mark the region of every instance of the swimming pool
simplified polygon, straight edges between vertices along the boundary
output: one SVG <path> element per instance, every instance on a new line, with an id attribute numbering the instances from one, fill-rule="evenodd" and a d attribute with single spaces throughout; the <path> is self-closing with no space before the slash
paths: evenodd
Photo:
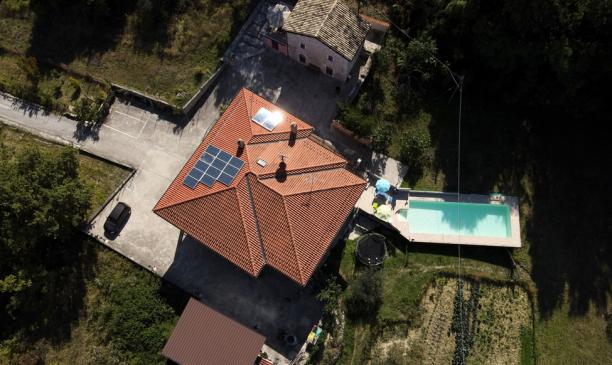
<path id="1" fill-rule="evenodd" d="M 505 238 L 511 236 L 510 217 L 509 207 L 504 204 L 487 204 L 410 200 L 408 209 L 399 210 L 400 219 L 408 222 L 408 228 L 410 232 L 415 233 L 493 237 L 501 237 Z"/>

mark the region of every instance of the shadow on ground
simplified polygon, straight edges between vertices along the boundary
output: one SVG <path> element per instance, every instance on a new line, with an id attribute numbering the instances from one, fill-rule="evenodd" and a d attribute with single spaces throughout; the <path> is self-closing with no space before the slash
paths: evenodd
<path id="1" fill-rule="evenodd" d="M 302 287 L 272 269 L 264 268 L 258 278 L 253 278 L 240 269 L 199 242 L 189 237 L 180 238 L 173 262 L 163 278 L 176 284 L 212 308 L 265 336 L 267 345 L 289 358 L 294 358 L 300 348 L 286 344 L 284 340 L 287 335 L 297 336 L 297 343 L 302 344 L 311 328 L 321 318 L 321 306 L 314 296 L 314 288 L 310 285 Z"/>
<path id="2" fill-rule="evenodd" d="M 609 273 L 612 260 L 612 250 L 609 244 L 612 240 L 612 219 L 607 209 L 612 203 L 609 186 L 610 182 L 606 166 L 610 166 L 610 149 L 593 122 L 576 121 L 559 112 L 529 109 L 518 110 L 504 105 L 491 105 L 491 100 L 473 100 L 468 97 L 463 112 L 461 163 L 461 192 L 486 193 L 497 191 L 520 197 L 523 243 L 518 256 L 524 257 L 538 290 L 538 303 L 540 315 L 545 319 L 564 302 L 565 287 L 569 290 L 570 315 L 584 315 L 592 304 L 600 311 L 606 311 L 608 296 L 611 292 L 612 277 Z M 446 175 L 446 191 L 457 191 L 457 102 L 432 107 L 433 122 L 430 128 L 433 143 L 438 147 L 434 167 Z"/>
<path id="3" fill-rule="evenodd" d="M 32 10 L 35 15 L 30 44 L 27 54 L 45 60 L 68 64 L 78 57 L 89 57 L 102 53 L 115 46 L 126 25 L 127 15 L 134 11 L 134 3 L 113 0 L 106 3 L 102 2 L 96 2 L 100 6 L 77 3 L 54 2 L 40 1 L 32 2 Z"/>

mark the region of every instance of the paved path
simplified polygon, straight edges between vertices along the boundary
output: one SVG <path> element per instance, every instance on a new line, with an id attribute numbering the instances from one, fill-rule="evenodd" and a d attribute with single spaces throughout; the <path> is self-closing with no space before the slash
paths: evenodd
<path id="1" fill-rule="evenodd" d="M 154 214 L 151 209 L 204 136 L 213 119 L 194 121 L 183 128 L 177 128 L 177 124 L 162 118 L 159 114 L 120 102 L 115 103 L 107 120 L 98 131 L 77 128 L 76 121 L 53 114 L 45 114 L 30 103 L 23 103 L 5 95 L 0 97 L 0 118 L 9 124 L 45 138 L 74 145 L 88 152 L 132 167 L 137 170 L 136 174 L 120 192 L 112 203 L 107 206 L 93 222 L 90 232 L 111 247 L 142 265 L 163 275 L 165 271 L 172 263 L 174 255 L 175 245 L 167 245 L 168 240 L 176 245 L 178 230 Z M 104 219 L 115 204 L 118 199 L 132 206 L 132 215 L 128 224 L 116 241 L 107 241 L 103 236 L 102 226 Z"/>

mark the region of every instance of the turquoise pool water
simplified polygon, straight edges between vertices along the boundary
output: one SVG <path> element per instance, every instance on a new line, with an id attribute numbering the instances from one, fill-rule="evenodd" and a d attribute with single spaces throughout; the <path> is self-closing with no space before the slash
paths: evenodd
<path id="1" fill-rule="evenodd" d="M 418 233 L 495 237 L 511 237 L 509 206 L 502 204 L 484 204 L 426 201 L 410 200 L 409 209 L 402 209 L 399 213 L 403 220 L 408 221 L 410 232 Z"/>

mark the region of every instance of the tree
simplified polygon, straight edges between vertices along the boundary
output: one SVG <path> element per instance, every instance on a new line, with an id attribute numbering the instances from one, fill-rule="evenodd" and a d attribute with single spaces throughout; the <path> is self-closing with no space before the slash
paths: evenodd
<path id="1" fill-rule="evenodd" d="M 342 292 L 342 288 L 338 282 L 338 278 L 334 275 L 327 279 L 325 286 L 317 295 L 317 298 L 323 305 L 322 322 L 326 329 L 333 330 L 336 328 L 333 322 L 334 318 L 334 312 L 338 306 L 338 301 Z"/>
<path id="2" fill-rule="evenodd" d="M 15 317 L 17 312 L 26 311 L 35 303 L 27 299 L 33 295 L 33 291 L 45 290 L 45 274 L 66 259 L 63 254 L 69 246 L 74 243 L 77 232 L 76 228 L 84 222 L 90 205 L 90 190 L 80 182 L 78 172 L 78 163 L 76 151 L 66 147 L 59 155 L 51 152 L 43 152 L 32 147 L 19 154 L 2 144 L 0 139 L 0 309 L 0 319 L 5 313 Z"/>
<path id="3" fill-rule="evenodd" d="M 373 133 L 372 140 L 372 149 L 376 152 L 385 154 L 387 152 L 392 140 L 392 129 L 391 125 L 387 123 L 383 123 L 376 128 Z"/>
<path id="4" fill-rule="evenodd" d="M 95 103 L 90 100 L 86 98 L 80 98 L 76 103 L 74 107 L 74 112 L 78 121 L 83 122 L 87 121 L 92 122 L 96 119 L 96 108 Z"/>
<path id="5" fill-rule="evenodd" d="M 429 132 L 422 128 L 413 128 L 406 132 L 403 137 L 400 153 L 400 158 L 403 162 L 413 166 L 420 166 L 425 162 L 424 160 L 427 150 L 431 144 L 431 138 Z"/>
<path id="6" fill-rule="evenodd" d="M 383 279 L 381 271 L 368 270 L 357 277 L 350 285 L 347 294 L 346 301 L 347 313 L 350 317 L 363 319 L 375 317 L 382 302 Z"/>
<path id="7" fill-rule="evenodd" d="M 37 87 L 40 76 L 40 72 L 36 58 L 32 57 L 20 56 L 17 61 L 17 65 L 21 71 L 23 71 L 31 85 L 32 89 L 36 89 Z"/>

